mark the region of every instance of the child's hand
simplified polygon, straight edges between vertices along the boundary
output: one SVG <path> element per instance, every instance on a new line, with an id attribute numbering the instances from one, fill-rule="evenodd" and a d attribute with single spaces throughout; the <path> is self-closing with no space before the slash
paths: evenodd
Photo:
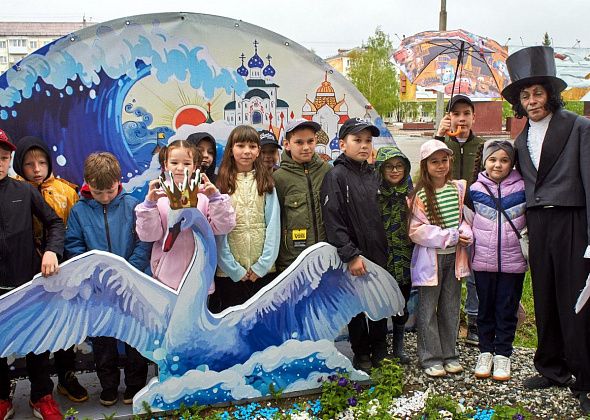
<path id="1" fill-rule="evenodd" d="M 50 251 L 45 251 L 42 258 L 41 272 L 44 277 L 48 277 L 58 273 L 59 272 L 59 268 L 57 256 L 54 252 Z"/>
<path id="2" fill-rule="evenodd" d="M 146 199 L 149 201 L 156 201 L 160 198 L 166 196 L 166 193 L 161 189 L 160 180 L 156 179 L 151 181 L 150 180 L 148 194 L 147 192 Z"/>
<path id="3" fill-rule="evenodd" d="M 449 114 L 448 113 L 441 119 L 437 132 L 437 136 L 445 137 L 446 133 L 451 129 L 451 119 Z"/>
<path id="4" fill-rule="evenodd" d="M 255 282 L 259 277 L 251 268 L 249 269 L 248 270 L 247 275 L 250 281 Z"/>
<path id="5" fill-rule="evenodd" d="M 210 181 L 206 175 L 205 174 L 201 174 L 201 179 L 203 183 L 203 186 L 201 190 L 202 193 L 209 197 L 218 192 L 218 190 L 216 186 L 212 183 Z"/>
<path id="6" fill-rule="evenodd" d="M 466 247 L 470 245 L 471 241 L 471 238 L 461 233 L 463 232 L 459 231 L 459 236 L 458 245 L 462 247 Z"/>
<path id="7" fill-rule="evenodd" d="M 351 260 L 348 264 L 348 268 L 351 274 L 355 276 L 361 276 L 366 274 L 366 270 L 364 262 L 361 256 L 356 256 L 355 258 Z"/>

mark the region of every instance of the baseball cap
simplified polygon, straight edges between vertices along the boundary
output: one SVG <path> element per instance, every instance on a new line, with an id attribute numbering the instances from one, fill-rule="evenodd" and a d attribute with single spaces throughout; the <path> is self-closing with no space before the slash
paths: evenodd
<path id="1" fill-rule="evenodd" d="M 297 118 L 299 119 L 294 119 L 288 122 L 285 129 L 286 134 L 298 128 L 303 128 L 307 127 L 312 129 L 315 133 L 321 130 L 321 126 L 319 123 L 301 118 Z"/>
<path id="2" fill-rule="evenodd" d="M 420 149 L 420 160 L 426 159 L 436 152 L 442 150 L 446 152 L 450 155 L 453 155 L 453 151 L 445 145 L 445 143 L 439 140 L 433 139 L 423 143 Z"/>
<path id="3" fill-rule="evenodd" d="M 338 139 L 344 139 L 347 135 L 351 134 L 355 134 L 365 129 L 369 129 L 373 137 L 378 137 L 380 134 L 380 130 L 374 125 L 361 118 L 350 118 L 344 122 L 339 131 Z"/>
<path id="4" fill-rule="evenodd" d="M 456 104 L 462 102 L 468 104 L 474 111 L 474 105 L 470 98 L 464 95 L 458 94 L 452 97 L 448 104 L 447 108 L 447 112 L 450 112 Z"/>
<path id="5" fill-rule="evenodd" d="M 273 145 L 277 147 L 278 149 L 282 149 L 282 148 L 278 143 L 278 141 L 275 135 L 271 131 L 267 130 L 261 130 L 260 132 L 259 130 L 259 135 L 261 146 L 261 147 L 265 145 Z"/>
<path id="6" fill-rule="evenodd" d="M 3 147 L 11 150 L 12 152 L 16 150 L 16 146 L 10 142 L 10 140 L 7 134 L 1 129 L 0 130 L 0 147 Z"/>

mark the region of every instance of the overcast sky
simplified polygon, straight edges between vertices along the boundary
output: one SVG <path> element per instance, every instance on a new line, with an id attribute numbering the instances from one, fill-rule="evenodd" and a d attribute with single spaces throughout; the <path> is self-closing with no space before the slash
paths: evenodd
<path id="1" fill-rule="evenodd" d="M 146 0 L 139 2 L 120 0 L 1 0 L 2 9 L 0 20 L 17 21 L 80 21 L 83 16 L 94 22 L 103 22 L 117 18 L 139 14 L 180 11 L 212 14 L 239 19 L 279 33 L 311 49 L 324 58 L 337 53 L 338 48 L 351 48 L 359 45 L 374 33 L 376 27 L 380 26 L 391 38 L 395 46 L 399 43 L 398 39 L 421 31 L 438 29 L 440 0 L 273 0 L 168 0 L 162 1 Z M 447 29 L 461 28 L 476 34 L 493 38 L 501 44 L 518 45 L 536 45 L 541 42 L 544 33 L 548 32 L 556 47 L 573 47 L 579 39 L 578 47 L 590 48 L 590 0 L 447 0 Z"/>

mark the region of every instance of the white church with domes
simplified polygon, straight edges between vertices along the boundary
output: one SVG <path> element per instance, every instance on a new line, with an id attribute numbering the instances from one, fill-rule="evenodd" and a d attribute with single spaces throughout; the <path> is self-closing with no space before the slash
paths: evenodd
<path id="1" fill-rule="evenodd" d="M 233 125 L 249 124 L 258 129 L 272 129 L 278 137 L 281 130 L 290 119 L 288 103 L 277 96 L 278 85 L 273 82 L 276 71 L 271 64 L 271 56 L 267 55 L 268 64 L 264 67 L 264 62 L 258 54 L 258 41 L 254 40 L 254 55 L 248 60 L 246 68 L 244 61 L 246 57 L 243 53 L 240 57 L 241 65 L 237 70 L 238 74 L 245 78 L 249 89 L 242 98 L 234 93 L 234 99 L 224 106 L 224 120 Z M 278 130 L 272 127 L 273 121 L 275 125 L 280 126 Z"/>

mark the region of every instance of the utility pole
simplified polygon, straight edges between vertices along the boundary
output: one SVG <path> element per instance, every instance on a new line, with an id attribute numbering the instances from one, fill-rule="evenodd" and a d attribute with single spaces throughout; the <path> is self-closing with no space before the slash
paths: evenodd
<path id="1" fill-rule="evenodd" d="M 435 133 L 439 124 L 443 117 L 444 113 L 444 93 L 440 92 L 437 92 L 436 106 L 435 123 Z M 446 0 L 441 0 L 441 6 L 439 16 L 439 31 L 446 31 L 447 25 L 447 21 Z"/>

